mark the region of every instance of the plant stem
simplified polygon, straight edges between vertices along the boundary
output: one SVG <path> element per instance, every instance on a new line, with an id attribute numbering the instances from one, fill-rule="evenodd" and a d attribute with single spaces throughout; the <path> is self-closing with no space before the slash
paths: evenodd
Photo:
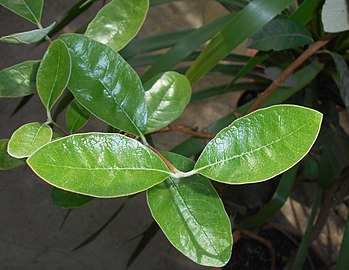
<path id="1" fill-rule="evenodd" d="M 292 63 L 288 67 L 288 68 L 283 71 L 270 85 L 257 99 L 252 105 L 247 112 L 247 114 L 252 112 L 258 108 L 277 88 L 286 78 L 298 68 L 308 59 L 329 42 L 336 37 L 336 34 L 329 34 L 318 41 L 312 45 L 306 50 Z"/>
<path id="2" fill-rule="evenodd" d="M 64 130 L 61 126 L 56 123 L 57 122 L 52 121 L 51 124 L 61 131 L 65 136 L 71 135 L 68 133 L 68 132 Z"/>
<path id="3" fill-rule="evenodd" d="M 186 126 L 182 125 L 173 126 L 169 125 L 169 126 L 162 128 L 154 132 L 150 133 L 151 134 L 162 133 L 174 131 L 180 132 L 191 135 L 192 136 L 208 139 L 211 139 L 215 137 L 215 134 L 211 133 L 202 133 L 194 131 L 190 128 Z"/>
<path id="4" fill-rule="evenodd" d="M 147 143 L 145 143 L 145 147 L 146 146 L 150 149 L 161 158 L 170 170 L 175 174 L 179 173 L 179 170 L 166 159 L 158 150 L 154 148 L 150 145 Z"/>

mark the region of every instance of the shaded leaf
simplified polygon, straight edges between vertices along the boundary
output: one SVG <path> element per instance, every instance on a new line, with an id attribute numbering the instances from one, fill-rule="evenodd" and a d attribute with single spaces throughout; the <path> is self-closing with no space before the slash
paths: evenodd
<path id="1" fill-rule="evenodd" d="M 148 133 L 155 131 L 171 123 L 181 115 L 190 100 L 191 94 L 191 86 L 188 80 L 185 76 L 175 72 L 167 72 L 154 82 L 150 82 L 145 88 L 150 88 L 145 95 L 147 106 L 148 117 L 146 131 Z"/>
<path id="2" fill-rule="evenodd" d="M 349 4 L 347 0 L 326 0 L 322 10 L 322 21 L 324 28 L 325 32 L 333 33 L 345 31 L 349 30 Z"/>
<path id="3" fill-rule="evenodd" d="M 50 142 L 52 138 L 52 129 L 46 124 L 36 122 L 34 123 L 29 123 L 22 126 L 13 133 L 9 142 L 8 147 L 8 153 L 12 156 L 16 158 L 25 158 L 29 156 L 39 148 L 44 145 Z"/>
<path id="4" fill-rule="evenodd" d="M 110 125 L 136 135 L 141 135 L 145 128 L 147 117 L 144 89 L 138 76 L 135 71 L 131 68 L 119 54 L 107 46 L 81 35 L 75 34 L 68 34 L 60 37 L 68 47 L 72 58 L 72 72 L 68 87 L 80 104 L 93 114 Z"/>
<path id="5" fill-rule="evenodd" d="M 276 18 L 268 23 L 251 37 L 249 43 L 247 47 L 266 51 L 271 50 L 279 51 L 306 45 L 313 43 L 313 40 L 311 34 L 307 28 L 301 24 L 292 20 L 283 18 Z"/>
<path id="6" fill-rule="evenodd" d="M 74 99 L 69 105 L 66 112 L 66 121 L 68 129 L 70 133 L 74 133 L 82 128 L 87 122 L 90 116 L 90 113 L 77 102 Z"/>
<path id="7" fill-rule="evenodd" d="M 41 148 L 32 155 L 27 161 L 29 165 L 37 175 L 50 184 L 56 187 L 69 191 L 85 195 L 96 197 L 116 197 L 129 195 L 143 191 L 161 182 L 169 176 L 170 171 L 161 159 L 152 151 L 137 141 L 119 134 L 91 133 L 68 136 L 54 141 Z"/>
<path id="8" fill-rule="evenodd" d="M 18 97 L 27 96 L 32 94 L 36 92 L 36 76 L 40 61 L 28 61 L 8 68 L 4 69 L 0 71 L 0 97 Z"/>
<path id="9" fill-rule="evenodd" d="M 60 40 L 55 40 L 49 47 L 44 56 L 42 60 L 38 71 L 37 78 L 37 83 L 38 93 L 44 105 L 48 111 L 52 108 L 55 103 L 62 94 L 68 83 L 70 78 L 71 72 L 71 60 L 69 52 L 64 42 Z"/>
<path id="10" fill-rule="evenodd" d="M 88 26 L 85 34 L 90 38 L 102 43 L 110 47 L 116 51 L 118 51 L 124 47 L 138 32 L 144 21 L 148 10 L 149 4 L 149 0 L 112 0 L 109 4 L 102 8 Z"/>
<path id="11" fill-rule="evenodd" d="M 336 270 L 345 270 L 349 268 L 349 257 L 347 251 L 348 253 L 349 247 L 349 210 L 347 215 L 346 222 L 346 223 L 343 235 L 343 239 L 342 241 L 340 250 L 336 267 Z"/>
<path id="12" fill-rule="evenodd" d="M 302 159 L 308 152 L 317 138 L 320 128 L 322 120 L 322 114 L 316 111 L 303 107 L 292 105 L 278 105 L 256 111 L 235 121 L 228 127 L 222 130 L 206 147 L 199 158 L 195 166 L 195 170 L 201 174 L 211 179 L 228 184 L 236 184 L 260 182 L 267 180 L 289 169 Z"/>
<path id="13" fill-rule="evenodd" d="M 7 149 L 8 143 L 9 140 L 5 139 L 1 139 L 0 142 L 0 170 L 7 170 L 15 168 L 20 166 L 24 164 L 26 162 L 23 160 L 17 159 L 12 157 L 7 153 Z"/>
<path id="14" fill-rule="evenodd" d="M 166 236 L 173 245 L 186 256 L 195 262 L 201 265 L 218 267 L 224 265 L 229 261 L 232 250 L 232 235 L 230 221 L 225 211 L 223 204 L 216 191 L 211 184 L 208 179 L 198 175 L 196 175 L 183 179 L 177 179 L 170 177 L 162 183 L 147 191 L 147 198 L 149 207 L 154 218 Z M 170 153 L 165 153 L 164 156 L 179 169 L 183 171 L 189 171 L 193 166 L 193 162 L 181 156 Z"/>
<path id="15" fill-rule="evenodd" d="M 36 43 L 40 41 L 45 38 L 46 35 L 51 31 L 55 24 L 56 23 L 52 23 L 51 25 L 46 28 L 40 29 L 19 33 L 4 36 L 0 38 L 0 42 L 12 43 L 17 44 L 29 44 Z"/>
<path id="16" fill-rule="evenodd" d="M 0 0 L 0 5 L 1 5 L 17 14 L 18 15 L 30 21 L 35 24 L 40 25 L 42 9 L 43 9 L 43 5 L 44 1 L 42 0 Z"/>
<path id="17" fill-rule="evenodd" d="M 26 106 L 26 105 L 31 99 L 34 95 L 33 94 L 26 96 L 22 97 L 20 102 L 18 103 L 16 107 L 11 114 L 11 116 L 12 116 L 19 112 L 22 108 Z"/>
<path id="18" fill-rule="evenodd" d="M 85 204 L 94 199 L 93 197 L 87 196 L 82 195 L 62 190 L 57 188 L 53 188 L 52 191 L 51 195 L 52 201 L 56 206 L 67 209 L 70 209 L 79 207 Z"/>

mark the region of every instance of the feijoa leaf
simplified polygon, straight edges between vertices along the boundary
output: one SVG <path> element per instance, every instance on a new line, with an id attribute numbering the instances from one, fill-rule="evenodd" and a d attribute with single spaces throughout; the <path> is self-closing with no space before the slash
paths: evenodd
<path id="1" fill-rule="evenodd" d="M 308 108 L 292 105 L 278 105 L 258 110 L 250 114 L 235 121 L 229 126 L 221 131 L 217 135 L 206 147 L 199 158 L 195 166 L 195 170 L 199 173 L 211 179 L 228 184 L 239 184 L 259 182 L 267 180 L 289 169 L 303 158 L 311 148 L 317 137 L 319 132 L 322 120 L 322 114 L 314 110 Z"/>
<path id="2" fill-rule="evenodd" d="M 72 72 L 68 87 L 80 104 L 97 117 L 115 127 L 133 134 L 138 135 L 142 134 L 145 128 L 147 117 L 144 89 L 139 77 L 136 73 L 120 55 L 112 49 L 98 42 L 81 35 L 73 34 L 67 34 L 60 37 L 68 47 L 72 60 Z"/>
<path id="3" fill-rule="evenodd" d="M 326 0 L 323 6 L 322 13 L 322 21 L 324 28 L 325 32 L 333 33 L 345 31 L 349 30 L 349 5 L 347 0 Z"/>
<path id="4" fill-rule="evenodd" d="M 76 208 L 81 206 L 85 204 L 94 199 L 93 197 L 83 195 L 70 192 L 62 190 L 57 188 L 53 188 L 51 195 L 52 201 L 55 205 L 61 208 L 68 209 Z"/>
<path id="5" fill-rule="evenodd" d="M 21 97 L 30 95 L 36 92 L 36 76 L 40 61 L 27 61 L 8 68 L 4 69 L 0 71 L 0 97 Z"/>
<path id="6" fill-rule="evenodd" d="M 49 143 L 51 141 L 53 132 L 51 128 L 48 125 L 36 122 L 34 123 L 29 123 L 22 126 L 14 132 L 8 144 L 8 153 L 12 156 L 16 158 L 25 158 L 29 156 L 39 148 L 45 144 Z"/>
<path id="7" fill-rule="evenodd" d="M 23 160 L 14 158 L 9 155 L 7 151 L 8 141 L 10 140 L 6 139 L 1 139 L 0 142 L 0 170 L 7 170 L 15 168 L 20 166 L 24 164 L 26 162 Z"/>
<path id="8" fill-rule="evenodd" d="M 41 29 L 37 29 L 25 32 L 8 35 L 0 38 L 0 42 L 3 42 L 17 44 L 29 44 L 36 43 L 40 41 L 45 38 L 45 37 L 53 28 L 55 24 L 56 23 L 52 23 L 51 25 L 45 28 Z"/>
<path id="9" fill-rule="evenodd" d="M 232 234 L 230 222 L 220 198 L 208 179 L 199 175 L 195 175 L 188 178 L 177 179 L 170 177 L 160 184 L 148 190 L 147 195 L 148 204 L 154 218 L 166 236 L 173 245 L 186 256 L 195 262 L 202 265 L 219 267 L 224 265 L 229 261 L 232 250 Z M 170 153 L 164 153 L 165 157 L 180 170 L 187 171 L 193 168 L 193 162 L 181 156 Z"/>
<path id="10" fill-rule="evenodd" d="M 66 122 L 68 129 L 70 133 L 74 133 L 82 128 L 87 122 L 90 116 L 90 113 L 83 107 L 77 102 L 74 99 L 69 105 L 66 112 Z"/>
<path id="11" fill-rule="evenodd" d="M 99 11 L 99 12 L 89 25 L 85 33 L 88 37 L 106 45 L 117 51 L 121 50 L 138 32 L 144 21 L 149 7 L 149 0 L 113 0 Z"/>
<path id="12" fill-rule="evenodd" d="M 40 65 L 37 76 L 37 87 L 38 93 L 43 103 L 47 110 L 50 110 L 55 103 L 62 94 L 68 83 L 70 78 L 71 72 L 71 60 L 69 52 L 67 46 L 61 40 L 57 39 L 50 45 L 43 58 Z"/>
<path id="13" fill-rule="evenodd" d="M 50 184 L 64 190 L 94 197 L 116 197 L 129 195 L 143 191 L 163 181 L 169 176 L 170 172 L 166 165 L 154 152 L 135 140 L 119 134 L 99 133 L 89 133 L 85 134 L 77 134 L 65 137 L 54 141 L 38 149 L 27 161 L 28 164 L 38 176 Z"/>
<path id="14" fill-rule="evenodd" d="M 43 7 L 44 0 L 0 0 L 0 5 L 1 5 L 17 14 L 22 17 L 37 25 L 40 24 L 41 19 L 41 15 Z"/>
<path id="15" fill-rule="evenodd" d="M 191 85 L 187 78 L 183 75 L 172 71 L 162 74 L 160 78 L 148 86 L 149 89 L 145 95 L 147 106 L 148 117 L 146 129 L 147 133 L 157 130 L 169 124 L 181 115 L 191 98 Z M 147 90 L 147 85 L 145 87 Z"/>

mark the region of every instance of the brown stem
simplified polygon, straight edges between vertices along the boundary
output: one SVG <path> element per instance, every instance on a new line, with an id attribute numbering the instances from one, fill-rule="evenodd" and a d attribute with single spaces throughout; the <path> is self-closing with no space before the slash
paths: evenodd
<path id="1" fill-rule="evenodd" d="M 154 148 L 150 145 L 149 144 L 145 144 L 145 145 L 160 157 L 171 171 L 174 173 L 175 173 L 179 172 L 177 168 L 168 161 L 158 150 Z"/>
<path id="2" fill-rule="evenodd" d="M 215 134 L 211 133 L 202 133 L 194 131 L 188 127 L 183 125 L 171 126 L 170 124 L 169 126 L 162 128 L 156 131 L 151 133 L 152 134 L 169 132 L 173 131 L 180 132 L 191 135 L 197 137 L 208 139 L 211 139 L 215 137 Z"/>
<path id="3" fill-rule="evenodd" d="M 337 35 L 335 34 L 329 34 L 312 45 L 306 50 L 290 65 L 275 79 L 265 91 L 261 93 L 259 97 L 257 99 L 248 110 L 247 114 L 252 112 L 258 108 L 277 88 L 286 78 L 298 68 L 308 59 L 329 42 Z"/>
<path id="4" fill-rule="evenodd" d="M 271 256 L 271 270 L 275 270 L 276 268 L 276 253 L 274 248 L 270 242 L 264 238 L 250 231 L 246 230 L 241 230 L 240 232 L 250 238 L 262 243 L 263 244 L 268 248 Z"/>
<path id="5" fill-rule="evenodd" d="M 69 133 L 65 131 L 62 127 L 57 124 L 57 123 L 53 121 L 51 122 L 53 125 L 54 126 L 58 129 L 66 136 L 70 135 L 69 134 Z"/>

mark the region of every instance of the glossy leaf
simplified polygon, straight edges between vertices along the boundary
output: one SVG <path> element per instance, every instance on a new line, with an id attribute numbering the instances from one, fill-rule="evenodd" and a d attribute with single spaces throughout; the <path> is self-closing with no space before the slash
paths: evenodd
<path id="1" fill-rule="evenodd" d="M 226 264 L 230 258 L 232 250 L 232 235 L 230 222 L 220 198 L 208 179 L 198 175 L 196 175 L 183 179 L 175 179 L 171 177 L 164 182 L 147 191 L 147 196 L 148 204 L 153 216 L 168 239 L 176 248 L 193 261 L 201 265 L 218 267 Z M 193 167 L 192 161 L 175 154 L 169 153 L 164 156 L 180 170 L 187 171 Z"/>
<path id="2" fill-rule="evenodd" d="M 30 21 L 35 24 L 40 24 L 41 19 L 41 15 L 44 1 L 42 0 L 0 0 L 0 5 L 1 5 L 17 14 L 22 17 Z"/>
<path id="3" fill-rule="evenodd" d="M 93 114 L 102 120 L 115 127 L 133 134 L 140 135 L 145 128 L 147 117 L 144 89 L 138 76 L 135 71 L 131 68 L 119 54 L 107 46 L 81 35 L 73 34 L 68 34 L 60 37 L 68 47 L 72 58 L 72 72 L 68 87 L 75 97 L 78 102 Z"/>
<path id="4" fill-rule="evenodd" d="M 8 68 L 4 69 L 0 71 L 0 97 L 18 97 L 27 96 L 32 94 L 36 92 L 36 76 L 39 65 L 39 61 L 28 61 Z"/>
<path id="5" fill-rule="evenodd" d="M 271 50 L 279 51 L 306 45 L 313 43 L 313 40 L 311 34 L 307 28 L 301 24 L 289 19 L 281 18 L 276 18 L 267 24 L 261 29 L 252 36 L 247 47 L 266 51 Z"/>
<path id="6" fill-rule="evenodd" d="M 294 1 L 292 0 L 281 0 L 277 1 L 271 0 L 254 0 L 248 4 L 245 8 L 238 12 L 228 25 L 219 32 L 216 35 L 204 49 L 198 58 L 191 67 L 186 74 L 192 84 L 193 85 L 216 65 L 221 60 L 253 33 L 261 28 L 276 16 L 284 9 Z"/>
<path id="7" fill-rule="evenodd" d="M 52 23 L 51 25 L 46 28 L 40 29 L 19 33 L 13 34 L 6 36 L 0 38 L 0 42 L 12 43 L 17 44 L 29 44 L 36 43 L 40 41 L 45 38 L 45 37 L 53 28 L 55 24 L 56 23 Z"/>
<path id="8" fill-rule="evenodd" d="M 29 123 L 22 126 L 13 133 L 9 142 L 8 147 L 8 153 L 12 156 L 16 158 L 25 158 L 29 156 L 39 148 L 44 145 L 50 142 L 52 138 L 52 129 L 48 125 L 36 122 L 34 123 Z"/>
<path id="9" fill-rule="evenodd" d="M 102 8 L 89 25 L 85 34 L 90 38 L 107 45 L 116 51 L 118 51 L 124 47 L 138 32 L 144 21 L 148 10 L 149 4 L 149 0 L 112 0 L 109 4 Z"/>
<path id="10" fill-rule="evenodd" d="M 332 33 L 345 31 L 349 30 L 349 8 L 348 1 L 346 0 L 326 0 L 322 10 L 322 22 L 324 27 L 324 31 Z"/>
<path id="11" fill-rule="evenodd" d="M 82 128 L 87 122 L 90 116 L 90 113 L 77 102 L 73 100 L 68 107 L 66 113 L 66 121 L 68 129 L 70 133 L 74 133 Z"/>
<path id="12" fill-rule="evenodd" d="M 71 60 L 69 52 L 67 47 L 63 41 L 59 40 L 55 40 L 49 47 L 44 56 L 42 60 L 38 71 L 37 78 L 37 83 L 38 93 L 43 103 L 47 110 L 50 110 L 55 103 L 62 94 L 68 83 L 70 78 L 71 72 Z"/>
<path id="13" fill-rule="evenodd" d="M 37 175 L 50 184 L 61 189 L 85 195 L 96 197 L 116 197 L 129 195 L 143 191 L 163 181 L 170 174 L 169 170 L 162 160 L 153 152 L 135 140 L 118 134 L 89 133 L 72 135 L 49 143 L 37 151 L 26 161 Z"/>
<path id="14" fill-rule="evenodd" d="M 7 170 L 15 168 L 20 166 L 24 164 L 26 162 L 23 160 L 17 159 L 10 156 L 7 151 L 8 141 L 10 140 L 5 139 L 1 139 L 0 142 L 0 171 L 3 170 Z"/>
<path id="15" fill-rule="evenodd" d="M 57 188 L 53 188 L 51 195 L 52 201 L 55 205 L 61 208 L 70 209 L 79 207 L 85 204 L 94 199 L 93 197 L 78 194 L 70 192 L 65 191 Z"/>
<path id="16" fill-rule="evenodd" d="M 218 133 L 216 137 L 208 144 L 199 158 L 195 166 L 195 170 L 201 174 L 211 179 L 228 184 L 236 184 L 260 182 L 267 180 L 289 169 L 302 159 L 308 152 L 317 138 L 319 132 L 322 119 L 322 114 L 316 111 L 303 107 L 291 105 L 279 105 L 256 111 L 235 121 L 229 126 Z"/>
<path id="17" fill-rule="evenodd" d="M 188 80 L 185 76 L 175 72 L 166 72 L 153 84 L 150 88 L 145 94 L 147 106 L 148 118 L 146 129 L 147 133 L 157 130 L 171 123 L 182 114 L 190 100 L 191 94 L 191 86 Z"/>

